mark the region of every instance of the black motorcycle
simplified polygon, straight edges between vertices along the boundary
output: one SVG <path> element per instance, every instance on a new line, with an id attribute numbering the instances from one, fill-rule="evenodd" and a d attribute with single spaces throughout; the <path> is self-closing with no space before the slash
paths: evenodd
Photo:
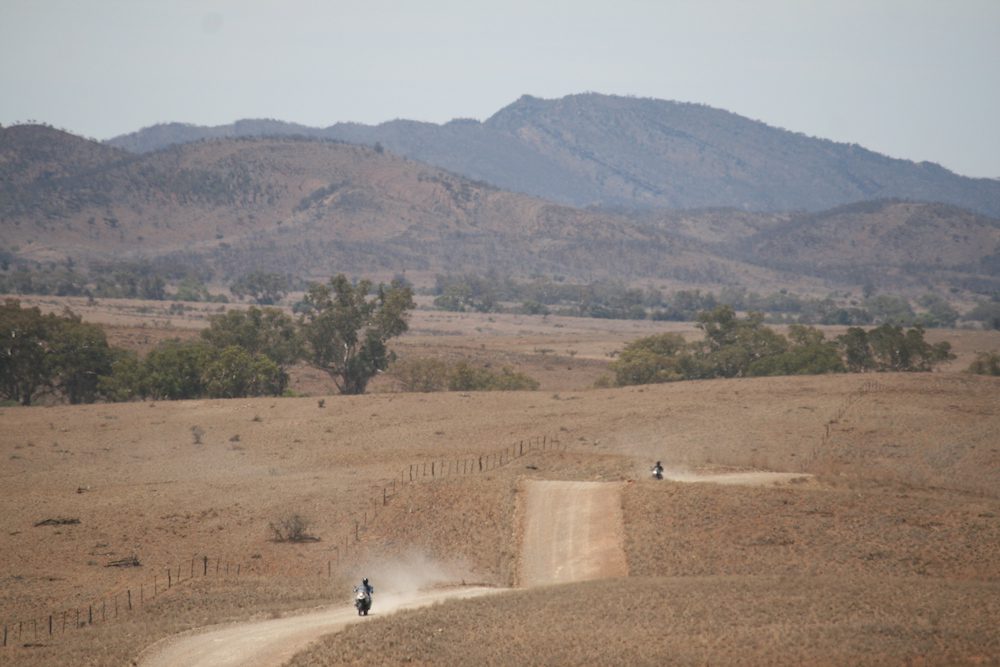
<path id="1" fill-rule="evenodd" d="M 372 602 L 371 595 L 362 589 L 356 588 L 355 605 L 359 616 L 367 616 L 371 607 Z"/>

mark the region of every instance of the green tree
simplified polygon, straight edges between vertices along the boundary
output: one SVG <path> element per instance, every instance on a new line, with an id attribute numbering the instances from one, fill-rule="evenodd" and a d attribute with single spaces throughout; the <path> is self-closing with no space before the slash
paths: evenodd
<path id="1" fill-rule="evenodd" d="M 299 316 L 306 360 L 312 365 L 328 374 L 343 394 L 362 394 L 375 374 L 385 370 L 394 357 L 387 348 L 387 341 L 406 332 L 408 312 L 414 308 L 412 289 L 398 283 L 379 287 L 374 297 L 368 298 L 372 284 L 364 279 L 354 286 L 342 273 L 330 280 L 328 284 L 311 283 L 303 301 L 306 310 Z"/>
<path id="2" fill-rule="evenodd" d="M 108 401 L 117 402 L 129 401 L 146 396 L 146 371 L 143 363 L 133 351 L 116 348 L 112 348 L 113 358 L 111 365 L 111 371 L 108 375 L 99 377 L 99 394 Z"/>
<path id="3" fill-rule="evenodd" d="M 788 347 L 786 339 L 768 327 L 763 325 L 763 313 L 751 313 L 744 319 L 740 320 L 730 306 L 719 306 L 712 310 L 699 313 L 696 325 L 706 333 L 700 362 L 703 373 L 710 377 L 741 377 L 748 374 L 751 364 L 766 357 L 784 353 Z"/>
<path id="4" fill-rule="evenodd" d="M 845 367 L 835 342 L 825 340 L 824 333 L 812 327 L 795 324 L 789 326 L 788 340 L 790 345 L 786 351 L 759 359 L 752 363 L 749 368 L 749 375 L 758 376 L 798 375 L 843 372 Z"/>
<path id="5" fill-rule="evenodd" d="M 689 357 L 688 346 L 683 337 L 675 333 L 666 333 L 646 337 L 633 341 L 626 345 L 617 358 L 610 366 L 615 375 L 615 384 L 619 386 L 665 382 L 685 379 L 685 361 Z"/>
<path id="6" fill-rule="evenodd" d="M 287 385 L 287 374 L 283 372 L 275 362 L 263 354 L 253 353 L 237 345 L 227 346 L 204 367 L 202 378 L 206 393 L 213 398 L 233 398 L 249 396 L 280 395 Z"/>
<path id="7" fill-rule="evenodd" d="M 157 399 L 176 400 L 198 398 L 206 393 L 202 370 L 211 362 L 215 355 L 213 349 L 203 342 L 183 342 L 175 339 L 165 341 L 149 352 L 143 364 L 143 374 L 141 396 Z"/>
<path id="8" fill-rule="evenodd" d="M 295 321 L 279 309 L 250 307 L 246 310 L 233 309 L 222 315 L 215 315 L 209 318 L 210 326 L 201 333 L 202 338 L 216 349 L 221 350 L 231 346 L 238 346 L 252 354 L 262 354 L 269 358 L 283 370 L 290 366 L 301 356 L 302 348 Z"/>
<path id="9" fill-rule="evenodd" d="M 83 323 L 80 317 L 68 311 L 63 317 L 53 319 L 49 322 L 46 361 L 53 388 L 62 393 L 71 404 L 94 402 L 99 396 L 100 377 L 111 374 L 115 356 L 108 344 L 103 330 L 97 325 Z"/>
<path id="10" fill-rule="evenodd" d="M 288 277 L 280 274 L 260 271 L 254 271 L 242 276 L 232 283 L 230 290 L 233 295 L 241 299 L 245 296 L 252 298 L 260 305 L 272 305 L 280 301 L 288 293 L 290 286 L 290 281 Z"/>
<path id="11" fill-rule="evenodd" d="M 18 300 L 8 298 L 0 308 L 0 395 L 9 400 L 16 401 L 23 405 L 30 405 L 38 392 L 52 382 L 51 365 L 46 363 L 46 352 L 53 315 L 43 315 L 37 307 L 22 308 Z"/>

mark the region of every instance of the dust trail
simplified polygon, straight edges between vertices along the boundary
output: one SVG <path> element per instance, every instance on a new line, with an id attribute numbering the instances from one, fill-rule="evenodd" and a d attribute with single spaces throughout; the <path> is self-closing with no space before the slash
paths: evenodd
<path id="1" fill-rule="evenodd" d="M 699 473 L 677 466 L 665 467 L 663 472 L 664 480 L 682 483 L 710 483 L 724 485 L 762 486 L 804 482 L 812 479 L 813 475 L 807 473 L 795 472 L 755 471 L 744 471 L 720 473 Z M 647 478 L 652 476 L 649 469 L 644 469 L 643 474 Z"/>

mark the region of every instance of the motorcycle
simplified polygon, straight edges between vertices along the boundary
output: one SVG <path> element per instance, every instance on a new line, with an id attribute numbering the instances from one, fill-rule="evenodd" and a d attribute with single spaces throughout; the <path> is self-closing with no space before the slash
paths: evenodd
<path id="1" fill-rule="evenodd" d="M 372 601 L 371 596 L 361 589 L 355 589 L 355 605 L 359 616 L 367 616 L 371 607 Z"/>
<path id="2" fill-rule="evenodd" d="M 652 477 L 658 480 L 662 480 L 664 478 L 663 476 L 664 468 L 660 465 L 655 465 L 651 470 Z"/>

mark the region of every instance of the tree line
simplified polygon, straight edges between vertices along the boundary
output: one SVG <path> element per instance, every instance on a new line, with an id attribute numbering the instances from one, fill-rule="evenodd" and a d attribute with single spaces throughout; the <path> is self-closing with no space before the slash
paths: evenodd
<path id="1" fill-rule="evenodd" d="M 109 345 L 103 330 L 67 310 L 60 314 L 43 314 L 37 307 L 25 308 L 16 299 L 6 299 L 0 311 L 0 398 L 26 405 L 46 395 L 73 403 L 151 399 L 224 398 L 283 394 L 288 385 L 288 366 L 301 360 L 327 373 L 343 394 L 363 393 L 372 377 L 387 369 L 394 357 L 386 342 L 407 330 L 409 313 L 414 306 L 410 287 L 397 283 L 375 287 L 369 280 L 354 282 L 339 274 L 326 284 L 311 283 L 296 319 L 276 309 L 254 307 L 214 316 L 196 341 L 165 340 L 142 359 L 136 353 Z"/>
<path id="2" fill-rule="evenodd" d="M 679 290 L 669 293 L 653 288 L 640 289 L 611 281 L 597 281 L 585 284 L 568 283 L 558 278 L 538 277 L 525 281 L 493 275 L 437 275 L 432 291 L 435 306 L 443 310 L 462 312 L 508 312 L 617 319 L 647 319 L 659 321 L 694 321 L 700 312 L 725 305 L 739 311 L 762 312 L 769 323 L 852 326 L 890 324 L 908 327 L 953 327 L 960 320 L 978 322 L 986 329 L 1000 329 L 1000 293 L 981 301 L 962 314 L 939 294 L 929 292 L 912 301 L 904 296 L 889 294 L 876 294 L 869 287 L 861 299 L 805 297 L 783 290 L 764 295 L 738 287 L 726 287 L 719 291 Z"/>
<path id="3" fill-rule="evenodd" d="M 765 325 L 762 313 L 752 313 L 741 319 L 729 305 L 698 314 L 697 325 L 703 333 L 702 340 L 689 343 L 680 334 L 668 333 L 641 338 L 626 345 L 611 366 L 614 384 L 619 386 L 699 379 L 857 372 L 930 371 L 944 361 L 954 358 L 949 342 L 931 344 L 924 339 L 924 329 L 918 326 L 905 330 L 900 325 L 884 324 L 869 330 L 852 326 L 842 335 L 828 341 L 823 332 L 813 327 L 797 324 L 789 325 L 787 337 Z"/>

